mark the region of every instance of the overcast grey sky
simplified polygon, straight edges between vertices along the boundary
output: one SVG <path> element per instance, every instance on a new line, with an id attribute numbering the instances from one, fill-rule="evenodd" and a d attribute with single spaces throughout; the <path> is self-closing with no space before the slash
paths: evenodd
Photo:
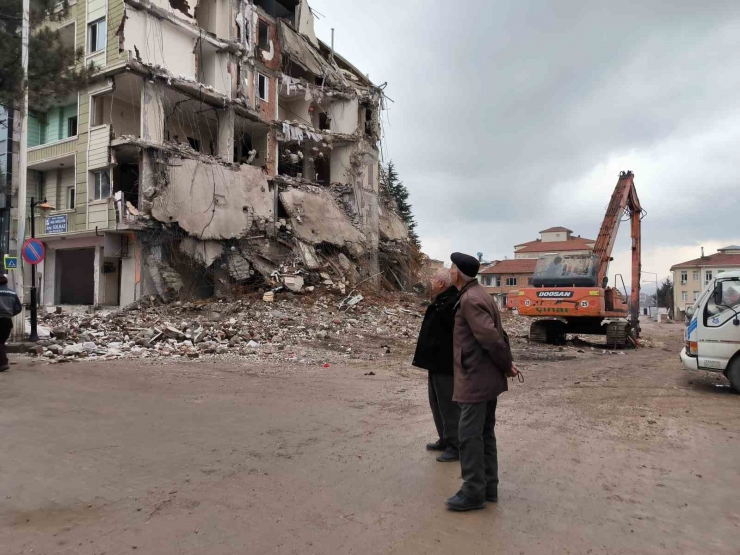
<path id="1" fill-rule="evenodd" d="M 433 0 L 378 0 L 374 2 L 348 2 L 344 0 L 310 0 L 311 6 L 325 17 L 316 19 L 317 35 L 328 44 L 331 26 L 336 29 L 335 48 L 378 84 L 388 81 L 387 94 L 393 100 L 384 116 L 383 157 L 393 160 L 408 189 L 424 251 L 432 257 L 447 260 L 451 251 L 482 252 L 487 260 L 513 256 L 513 245 L 537 238 L 539 230 L 560 224 L 583 236 L 595 239 L 620 170 L 632 170 L 647 218 L 643 222 L 643 268 L 667 277 L 670 265 L 700 256 L 700 245 L 710 253 L 727 244 L 740 243 L 740 62 L 740 2 L 704 0 L 636 1 L 468 1 L 461 5 Z M 629 274 L 629 227 L 623 224 L 610 273 Z"/>

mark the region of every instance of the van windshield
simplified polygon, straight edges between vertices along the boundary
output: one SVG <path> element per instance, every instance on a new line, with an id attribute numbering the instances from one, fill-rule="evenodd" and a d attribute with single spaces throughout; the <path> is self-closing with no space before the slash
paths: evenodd
<path id="1" fill-rule="evenodd" d="M 720 326 L 735 315 L 736 311 L 740 311 L 740 280 L 728 280 L 722 282 L 722 296 L 721 303 L 717 304 L 713 294 L 709 297 L 706 308 L 707 326 Z"/>

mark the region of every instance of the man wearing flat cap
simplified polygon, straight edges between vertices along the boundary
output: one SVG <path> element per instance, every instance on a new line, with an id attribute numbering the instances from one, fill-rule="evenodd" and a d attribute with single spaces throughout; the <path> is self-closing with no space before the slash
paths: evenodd
<path id="1" fill-rule="evenodd" d="M 497 502 L 498 470 L 496 441 L 494 431 L 497 396 L 508 389 L 506 377 L 516 375 L 517 371 L 512 361 L 511 352 L 503 330 L 498 309 L 494 301 L 476 279 L 481 264 L 476 258 L 462 253 L 452 253 L 451 280 L 460 292 L 454 327 L 454 400 L 460 404 L 461 411 L 458 437 L 463 484 L 458 493 L 446 501 L 448 508 L 458 511 L 464 511 L 483 508 L 486 502 Z"/>

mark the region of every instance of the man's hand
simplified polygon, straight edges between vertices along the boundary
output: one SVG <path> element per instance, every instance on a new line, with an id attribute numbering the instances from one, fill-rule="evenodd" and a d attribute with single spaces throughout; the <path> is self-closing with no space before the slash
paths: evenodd
<path id="1" fill-rule="evenodd" d="M 519 374 L 518 368 L 515 363 L 512 362 L 512 365 L 507 377 L 515 377 Z"/>

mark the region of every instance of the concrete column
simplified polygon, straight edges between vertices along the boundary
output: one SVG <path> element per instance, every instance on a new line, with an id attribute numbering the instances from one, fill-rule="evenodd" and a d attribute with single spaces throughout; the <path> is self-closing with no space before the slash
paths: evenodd
<path id="1" fill-rule="evenodd" d="M 103 247 L 99 246 L 95 246 L 94 267 L 94 295 L 93 304 L 97 306 L 103 304 L 104 300 L 104 282 L 102 278 L 103 266 L 104 262 Z"/>
<path id="2" fill-rule="evenodd" d="M 47 248 L 43 270 L 43 283 L 42 302 L 43 306 L 51 306 L 56 304 L 56 289 L 55 285 L 56 279 L 56 270 L 55 266 L 56 252 L 54 249 Z"/>
<path id="3" fill-rule="evenodd" d="M 233 108 L 228 108 L 218 112 L 218 154 L 225 162 L 233 162 L 234 158 L 235 114 Z"/>
<path id="4" fill-rule="evenodd" d="M 164 90 L 163 86 L 155 82 L 144 79 L 141 94 L 141 126 L 140 133 L 142 140 L 160 143 L 164 141 L 164 108 L 163 104 Z"/>

